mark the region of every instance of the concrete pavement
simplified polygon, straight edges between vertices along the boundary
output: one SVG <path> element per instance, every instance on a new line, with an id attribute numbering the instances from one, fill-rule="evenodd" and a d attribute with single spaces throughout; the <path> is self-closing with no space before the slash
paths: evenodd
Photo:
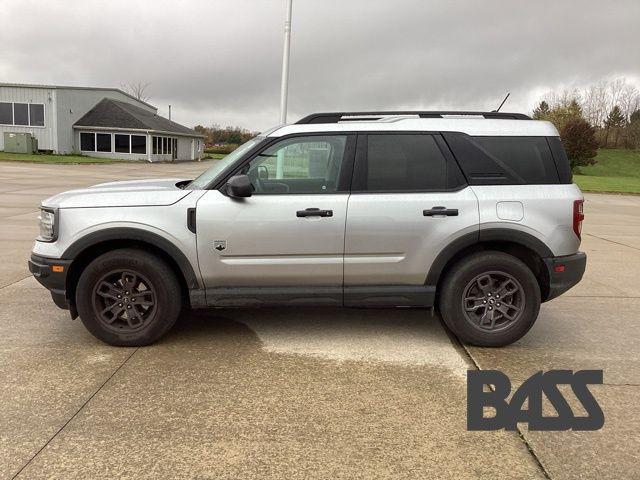
<path id="1" fill-rule="evenodd" d="M 512 346 L 501 349 L 464 348 L 450 339 L 438 320 L 419 310 L 370 310 L 302 309 L 230 310 L 186 314 L 166 339 L 151 347 L 136 349 L 114 348 L 101 344 L 51 302 L 48 292 L 27 275 L 26 259 L 36 232 L 35 218 L 40 200 L 55 192 L 114 179 L 175 176 L 188 178 L 207 167 L 206 163 L 164 164 L 55 165 L 0 163 L 0 304 L 0 379 L 0 478 L 479 478 L 638 478 L 640 371 L 638 322 L 640 302 L 640 197 L 587 195 L 583 249 L 590 255 L 586 277 L 578 287 L 542 307 L 540 318 L 529 334 Z M 605 385 L 592 389 L 605 413 L 605 428 L 596 432 L 466 432 L 466 368 L 499 369 L 509 374 L 515 386 L 538 370 L 603 368 Z"/>

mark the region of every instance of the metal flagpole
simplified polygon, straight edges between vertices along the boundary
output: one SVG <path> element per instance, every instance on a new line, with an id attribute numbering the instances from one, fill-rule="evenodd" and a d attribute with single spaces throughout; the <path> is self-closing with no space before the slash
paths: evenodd
<path id="1" fill-rule="evenodd" d="M 287 0 L 286 16 L 284 28 L 284 45 L 282 67 L 281 90 L 280 115 L 280 124 L 286 124 L 287 108 L 288 86 L 289 63 L 290 51 L 291 26 L 292 8 L 292 0 Z"/>
<path id="2" fill-rule="evenodd" d="M 286 124 L 287 111 L 288 89 L 289 60 L 290 54 L 291 21 L 292 13 L 292 0 L 287 0 L 286 12 L 286 16 L 284 28 L 284 42 L 282 68 L 281 87 L 280 118 L 280 125 Z M 276 178 L 280 179 L 284 177 L 284 153 L 282 149 L 277 151 L 276 161 Z"/>

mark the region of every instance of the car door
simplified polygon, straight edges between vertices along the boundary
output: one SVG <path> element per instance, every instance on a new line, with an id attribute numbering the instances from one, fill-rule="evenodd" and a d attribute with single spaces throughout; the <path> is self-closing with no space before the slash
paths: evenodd
<path id="1" fill-rule="evenodd" d="M 196 213 L 199 264 L 207 290 L 207 300 L 210 304 L 307 303 L 342 304 L 344 237 L 349 182 L 353 164 L 355 137 L 347 135 L 306 135 L 283 138 L 267 146 L 241 167 L 238 173 L 249 175 L 254 189 L 252 196 L 240 199 L 230 198 L 223 189 L 209 191 L 198 201 Z"/>
<path id="2" fill-rule="evenodd" d="M 352 191 L 349 201 L 346 231 L 344 276 L 346 305 L 411 305 L 428 306 L 432 304 L 436 285 L 426 285 L 427 273 L 436 256 L 456 238 L 478 231 L 478 204 L 474 193 L 465 183 L 464 177 L 440 135 L 417 132 L 397 133 L 384 132 L 358 136 Z"/>

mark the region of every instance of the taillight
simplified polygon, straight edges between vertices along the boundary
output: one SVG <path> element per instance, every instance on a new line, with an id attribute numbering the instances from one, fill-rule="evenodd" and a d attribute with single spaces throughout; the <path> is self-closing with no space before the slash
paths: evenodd
<path id="1" fill-rule="evenodd" d="M 581 238 L 582 223 L 584 219 L 583 206 L 584 200 L 575 200 L 573 204 L 573 229 L 578 238 Z"/>

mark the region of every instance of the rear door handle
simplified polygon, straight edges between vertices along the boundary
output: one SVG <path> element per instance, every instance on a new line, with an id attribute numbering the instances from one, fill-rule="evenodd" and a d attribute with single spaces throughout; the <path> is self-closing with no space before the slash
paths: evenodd
<path id="1" fill-rule="evenodd" d="M 436 206 L 429 209 L 423 210 L 423 216 L 458 216 L 458 209 L 449 209 L 443 206 Z"/>
<path id="2" fill-rule="evenodd" d="M 296 217 L 310 217 L 314 216 L 321 217 L 333 217 L 333 210 L 322 210 L 318 208 L 306 208 L 308 209 L 296 211 Z"/>

